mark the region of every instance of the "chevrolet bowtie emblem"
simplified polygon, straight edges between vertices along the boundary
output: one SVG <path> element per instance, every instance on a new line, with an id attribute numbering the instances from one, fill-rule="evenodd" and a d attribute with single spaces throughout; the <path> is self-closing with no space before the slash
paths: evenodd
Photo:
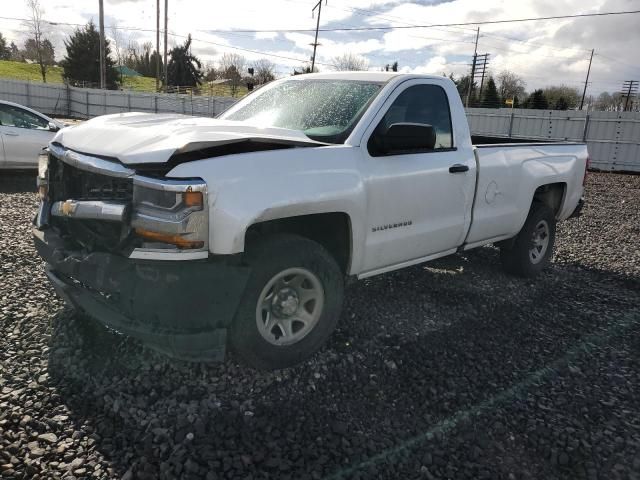
<path id="1" fill-rule="evenodd" d="M 76 209 L 77 204 L 73 201 L 71 200 L 67 200 L 61 204 L 60 210 L 64 216 L 70 216 L 74 214 Z"/>

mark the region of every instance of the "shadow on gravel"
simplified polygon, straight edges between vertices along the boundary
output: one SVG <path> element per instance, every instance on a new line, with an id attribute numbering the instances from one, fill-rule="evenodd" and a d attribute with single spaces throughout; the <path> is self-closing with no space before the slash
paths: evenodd
<path id="1" fill-rule="evenodd" d="M 0 193 L 13 193 L 36 192 L 36 182 L 37 170 L 9 171 L 0 170 Z"/>
<path id="2" fill-rule="evenodd" d="M 618 352 L 638 348 L 638 335 L 623 335 L 630 329 L 638 330 L 638 281 L 604 271 L 556 265 L 534 282 L 502 275 L 494 249 L 486 248 L 468 255 L 455 257 L 357 283 L 348 289 L 343 319 L 327 347 L 312 360 L 296 368 L 263 374 L 244 367 L 232 360 L 212 365 L 172 362 L 118 335 L 91 327 L 67 310 L 53 317 L 48 370 L 55 389 L 70 409 L 72 421 L 91 439 L 88 449 L 109 461 L 114 476 L 132 478 L 338 478 L 508 478 L 515 471 L 518 478 L 593 478 L 613 470 L 632 471 L 631 460 L 640 454 L 640 447 L 623 426 L 640 418 L 639 393 L 630 386 L 617 397 L 615 409 L 604 406 L 592 396 L 603 398 L 602 388 L 619 388 L 607 373 L 610 358 L 582 345 L 603 345 L 622 336 Z M 626 368 L 639 370 L 637 354 L 618 359 Z M 620 437 L 610 447 L 593 441 L 594 435 Z M 96 469 L 98 455 L 90 453 L 85 468 Z"/>

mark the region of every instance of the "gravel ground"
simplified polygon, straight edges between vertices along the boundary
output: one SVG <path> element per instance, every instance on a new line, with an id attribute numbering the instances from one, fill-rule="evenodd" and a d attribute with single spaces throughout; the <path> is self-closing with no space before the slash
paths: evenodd
<path id="1" fill-rule="evenodd" d="M 300 367 L 273 373 L 258 373 L 232 359 L 212 365 L 171 362 L 131 340 L 109 332 L 90 329 L 63 306 L 45 280 L 42 265 L 31 244 L 29 223 L 36 207 L 32 179 L 2 174 L 0 183 L 0 474 L 6 478 L 244 479 L 265 478 L 313 479 L 355 478 L 640 479 L 640 176 L 590 174 L 588 182 L 588 203 L 583 216 L 560 225 L 554 266 L 534 281 L 506 277 L 499 268 L 497 250 L 488 248 L 354 284 L 348 288 L 344 315 L 328 346 Z"/>

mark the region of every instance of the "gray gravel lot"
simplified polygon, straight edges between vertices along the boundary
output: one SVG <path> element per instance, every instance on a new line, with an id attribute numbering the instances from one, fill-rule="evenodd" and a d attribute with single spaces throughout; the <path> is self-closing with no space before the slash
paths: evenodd
<path id="1" fill-rule="evenodd" d="M 231 479 L 279 478 L 300 479 L 345 478 L 640 479 L 640 176 L 590 174 L 585 215 L 560 225 L 554 266 L 534 282 L 506 276 L 499 268 L 497 249 L 487 248 L 357 283 L 348 288 L 345 313 L 331 341 L 314 359 L 296 368 L 272 373 L 260 373 L 240 365 L 234 358 L 212 365 L 171 362 L 131 340 L 91 327 L 62 306 L 45 280 L 42 265 L 31 244 L 29 224 L 36 207 L 32 178 L 0 173 L 0 474 L 5 478 L 142 478 Z"/>

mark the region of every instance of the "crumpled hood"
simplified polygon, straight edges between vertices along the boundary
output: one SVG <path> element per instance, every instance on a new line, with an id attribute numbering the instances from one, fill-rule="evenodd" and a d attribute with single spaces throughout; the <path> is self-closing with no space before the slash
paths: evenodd
<path id="1" fill-rule="evenodd" d="M 175 153 L 180 153 L 248 140 L 260 142 L 299 146 L 321 146 L 326 144 L 312 140 L 299 131 L 272 127 L 263 128 L 239 122 L 173 114 L 124 113 L 120 114 L 100 116 L 77 125 L 60 130 L 52 141 L 62 144 L 66 148 L 86 154 L 116 158 L 125 164 L 166 163 Z"/>

